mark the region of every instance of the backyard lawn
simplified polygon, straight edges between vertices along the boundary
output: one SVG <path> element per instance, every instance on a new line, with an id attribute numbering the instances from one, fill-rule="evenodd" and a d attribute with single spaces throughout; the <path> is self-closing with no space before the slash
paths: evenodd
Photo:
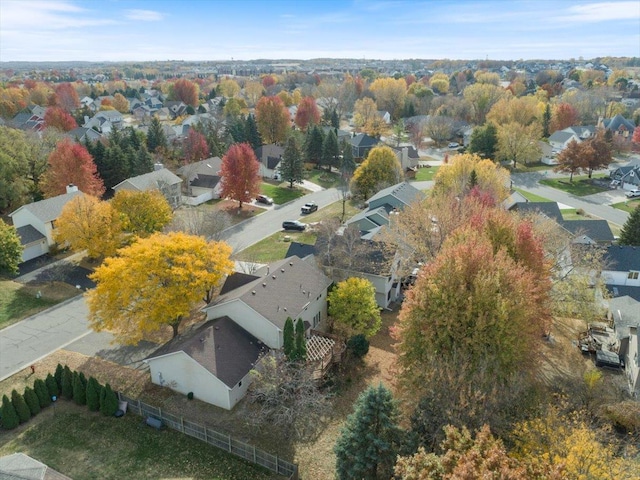
<path id="1" fill-rule="evenodd" d="M 514 190 L 518 192 L 531 202 L 551 202 L 551 200 L 529 192 L 521 189 L 515 188 Z"/>
<path id="2" fill-rule="evenodd" d="M 432 181 L 435 175 L 440 167 L 438 166 L 431 166 L 427 167 L 418 168 L 415 179 L 417 181 Z"/>
<path id="3" fill-rule="evenodd" d="M 48 407 L 27 423 L 14 430 L 0 432 L 0 456 L 22 452 L 44 463 L 75 480 L 92 479 L 142 479 L 178 478 L 226 480 L 231 479 L 241 480 L 250 478 L 264 480 L 285 478 L 271 473 L 200 441 L 169 429 L 156 430 L 146 425 L 141 417 L 129 414 L 121 418 L 105 417 L 98 413 L 89 412 L 86 406 L 81 407 L 62 399 L 53 407 Z"/>
<path id="4" fill-rule="evenodd" d="M 572 182 L 569 181 L 569 177 L 557 178 L 552 179 L 548 178 L 540 180 L 540 183 L 566 192 L 578 196 L 584 196 L 607 191 L 609 188 L 593 183 L 593 180 L 600 178 L 609 178 L 605 175 L 595 176 L 595 174 L 591 180 L 586 176 L 574 176 Z"/>

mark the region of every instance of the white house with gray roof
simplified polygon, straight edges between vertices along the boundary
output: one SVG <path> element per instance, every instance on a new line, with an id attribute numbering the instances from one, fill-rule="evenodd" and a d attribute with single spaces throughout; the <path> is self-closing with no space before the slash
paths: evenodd
<path id="1" fill-rule="evenodd" d="M 36 202 L 21 206 L 13 212 L 9 214 L 20 238 L 23 247 L 22 260 L 24 262 L 46 254 L 55 243 L 53 236 L 56 221 L 60 215 L 64 206 L 72 199 L 84 194 L 71 184 L 67 189 L 67 193 Z"/>
<path id="2" fill-rule="evenodd" d="M 112 187 L 117 192 L 121 190 L 129 190 L 141 192 L 151 190 L 159 190 L 165 197 L 172 208 L 177 208 L 181 203 L 181 187 L 182 179 L 165 168 L 158 168 L 160 169 L 138 176 L 129 178 Z"/>

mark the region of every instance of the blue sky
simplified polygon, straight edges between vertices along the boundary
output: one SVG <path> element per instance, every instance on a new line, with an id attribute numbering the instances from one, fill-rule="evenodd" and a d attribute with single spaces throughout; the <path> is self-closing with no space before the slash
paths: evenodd
<path id="1" fill-rule="evenodd" d="M 497 60 L 593 58 L 599 56 L 640 56 L 640 1 L 542 0 L 529 1 L 503 0 L 472 1 L 468 0 L 310 0 L 286 1 L 230 0 L 226 1 L 112 0 L 0 0 L 0 61 L 70 61 L 216 60 L 342 58 L 391 59 L 421 58 L 426 59 L 493 59 Z"/>

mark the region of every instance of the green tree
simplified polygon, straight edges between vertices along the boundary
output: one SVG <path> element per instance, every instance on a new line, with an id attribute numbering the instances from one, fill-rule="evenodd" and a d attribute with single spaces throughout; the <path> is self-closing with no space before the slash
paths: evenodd
<path id="1" fill-rule="evenodd" d="M 46 387 L 49 398 L 53 396 L 59 396 L 62 391 L 61 386 L 59 387 L 54 377 L 49 373 L 46 378 L 44 382 Z M 60 385 L 62 385 L 62 375 L 61 377 L 61 381 Z"/>
<path id="2" fill-rule="evenodd" d="M 294 183 L 301 183 L 304 177 L 304 162 L 294 136 L 290 136 L 287 140 L 284 153 L 279 166 L 282 177 L 282 179 L 289 182 L 289 188 L 293 188 Z"/>
<path id="3" fill-rule="evenodd" d="M 98 411 L 100 408 L 100 394 L 101 386 L 95 378 L 91 376 L 88 380 L 86 388 L 86 403 L 90 411 Z"/>
<path id="4" fill-rule="evenodd" d="M 106 383 L 103 390 L 104 392 L 104 396 L 101 395 L 101 399 L 100 408 L 101 413 L 106 416 L 113 416 L 118 408 L 118 400 L 116 395 L 113 391 L 108 383 Z"/>
<path id="5" fill-rule="evenodd" d="M 636 207 L 631 213 L 621 230 L 619 240 L 619 245 L 625 245 L 640 246 L 640 207 Z"/>
<path id="6" fill-rule="evenodd" d="M 8 395 L 3 395 L 2 402 L 2 406 L 0 412 L 0 421 L 4 429 L 10 430 L 15 428 L 19 425 L 20 421 L 17 413 L 15 408 L 7 396 Z"/>
<path id="7" fill-rule="evenodd" d="M 541 159 L 541 150 L 537 142 L 539 138 L 539 125 L 534 123 L 526 126 L 516 122 L 512 122 L 500 126 L 497 133 L 498 141 L 496 154 L 498 159 L 508 161 L 513 161 L 513 168 L 515 169 L 518 162 L 526 164 Z"/>
<path id="8" fill-rule="evenodd" d="M 347 140 L 343 140 L 341 147 L 341 153 L 342 155 L 340 167 L 341 172 L 344 178 L 351 178 L 357 166 L 353 156 L 353 152 L 351 144 Z"/>
<path id="9" fill-rule="evenodd" d="M 364 357 L 368 353 L 370 344 L 364 334 L 358 334 L 351 337 L 347 342 L 347 347 L 355 356 L 359 358 Z"/>
<path id="10" fill-rule="evenodd" d="M 62 365 L 58 363 L 55 370 L 54 375 L 55 381 L 57 384 L 58 392 L 61 391 L 62 387 L 62 377 L 64 369 Z"/>
<path id="11" fill-rule="evenodd" d="M 340 151 L 338 142 L 336 134 L 334 130 L 330 129 L 328 133 L 325 137 L 323 141 L 323 145 L 322 152 L 323 163 L 329 167 L 329 171 L 333 167 L 339 167 L 339 159 Z"/>
<path id="12" fill-rule="evenodd" d="M 497 128 L 491 121 L 483 126 L 477 127 L 474 128 L 471 137 L 468 149 L 468 153 L 477 153 L 480 157 L 493 160 L 497 157 L 495 155 L 497 144 Z"/>
<path id="13" fill-rule="evenodd" d="M 322 159 L 324 138 L 323 133 L 319 126 L 315 125 L 309 129 L 308 128 L 305 143 L 305 148 L 306 160 L 310 162 L 315 162 L 317 168 L 320 168 L 322 164 Z"/>
<path id="14" fill-rule="evenodd" d="M 65 365 L 64 368 L 62 378 L 62 387 L 61 392 L 63 397 L 69 400 L 73 399 L 73 373 L 68 366 Z"/>
<path id="15" fill-rule="evenodd" d="M 545 107 L 545 111 L 544 111 L 542 124 L 543 132 L 542 134 L 544 138 L 548 138 L 550 135 L 551 114 L 551 110 L 550 105 L 548 102 Z"/>
<path id="16" fill-rule="evenodd" d="M 24 423 L 28 421 L 31 417 L 31 413 L 22 395 L 21 396 L 14 388 L 11 393 L 11 402 L 18 416 L 20 423 Z"/>
<path id="17" fill-rule="evenodd" d="M 27 386 L 24 391 L 23 396 L 32 416 L 37 415 L 41 410 L 40 403 L 37 395 L 33 389 Z"/>
<path id="18" fill-rule="evenodd" d="M 86 396 L 87 382 L 85 377 L 83 373 L 73 372 L 73 396 L 74 400 L 77 405 L 86 405 Z"/>
<path id="19" fill-rule="evenodd" d="M 0 211 L 10 210 L 17 206 L 28 203 L 29 199 L 29 191 L 31 187 L 30 183 L 27 178 L 27 172 L 28 159 L 30 156 L 30 149 L 25 132 L 20 130 L 4 126 L 0 126 Z"/>
<path id="20" fill-rule="evenodd" d="M 351 191 L 365 199 L 366 199 L 383 188 L 399 183 L 403 178 L 403 173 L 401 165 L 393 150 L 387 146 L 379 146 L 373 148 L 369 153 L 365 161 L 355 170 L 351 185 Z"/>
<path id="21" fill-rule="evenodd" d="M 295 324 L 295 346 L 294 351 L 292 356 L 294 360 L 298 360 L 305 361 L 307 352 L 306 349 L 306 343 L 304 322 L 300 317 Z"/>
<path id="22" fill-rule="evenodd" d="M 151 121 L 147 134 L 146 143 L 148 151 L 154 154 L 158 148 L 166 149 L 167 145 L 168 145 L 166 136 L 163 129 L 159 119 L 155 115 Z"/>
<path id="23" fill-rule="evenodd" d="M 283 334 L 283 351 L 286 356 L 289 360 L 295 348 L 295 341 L 294 326 L 293 321 L 291 317 L 287 317 L 284 327 Z"/>
<path id="24" fill-rule="evenodd" d="M 245 133 L 246 141 L 250 144 L 254 151 L 262 145 L 262 141 L 257 126 L 254 115 L 251 114 L 247 116 L 245 123 Z"/>
<path id="25" fill-rule="evenodd" d="M 22 254 L 23 248 L 19 237 L 16 228 L 7 224 L 0 218 L 0 272 L 7 272 L 13 274 L 18 273 L 18 266 L 22 259 Z"/>
<path id="26" fill-rule="evenodd" d="M 381 326 L 381 320 L 380 311 L 375 298 L 375 286 L 367 279 L 355 277 L 351 277 L 339 283 L 328 295 L 329 313 L 335 320 L 335 327 L 347 337 L 359 334 L 364 334 L 366 338 L 370 338 L 378 332 Z"/>
<path id="27" fill-rule="evenodd" d="M 390 391 L 380 383 L 377 387 L 370 386 L 360 395 L 355 404 L 354 411 L 348 418 L 335 445 L 334 450 L 336 457 L 336 469 L 337 477 L 341 480 L 374 480 L 380 478 L 391 478 L 401 439 L 401 431 L 398 425 L 399 411 Z"/>
<path id="28" fill-rule="evenodd" d="M 34 390 L 38 398 L 39 404 L 42 409 L 50 405 L 51 401 L 51 396 L 50 396 L 45 383 L 43 379 L 36 379 L 34 382 Z"/>

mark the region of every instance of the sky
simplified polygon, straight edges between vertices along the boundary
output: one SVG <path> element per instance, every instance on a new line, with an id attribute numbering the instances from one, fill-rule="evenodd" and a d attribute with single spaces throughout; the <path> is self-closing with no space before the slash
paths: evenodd
<path id="1" fill-rule="evenodd" d="M 542 0 L 270 0 L 0 0 L 0 61 L 134 61 L 179 60 L 192 61 L 223 60 L 343 58 L 372 59 L 480 59 L 509 60 L 590 58 L 608 56 L 640 57 L 640 1 Z"/>

